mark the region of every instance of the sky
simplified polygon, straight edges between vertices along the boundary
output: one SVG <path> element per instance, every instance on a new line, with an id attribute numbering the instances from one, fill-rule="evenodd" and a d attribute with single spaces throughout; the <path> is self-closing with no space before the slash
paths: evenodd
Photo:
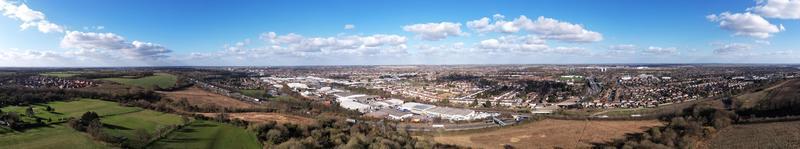
<path id="1" fill-rule="evenodd" d="M 68 1 L 18 0 L 0 0 L 0 67 L 103 67 L 126 66 L 279 66 L 312 65 L 501 64 L 597 64 L 620 63 L 800 63 L 800 4 L 800 0 L 613 0 L 607 1 L 585 0 L 542 0 L 534 1 L 512 0 L 487 1 L 483 0 L 414 0 L 392 1 L 385 0 L 355 1 L 345 0 L 329 1 L 287 0 L 283 1 L 221 0 L 198 1 L 180 0 L 72 0 Z"/>

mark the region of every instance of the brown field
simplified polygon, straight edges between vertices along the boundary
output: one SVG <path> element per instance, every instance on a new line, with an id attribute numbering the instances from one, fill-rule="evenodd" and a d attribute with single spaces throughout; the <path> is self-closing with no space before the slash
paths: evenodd
<path id="1" fill-rule="evenodd" d="M 791 122 L 776 122 L 757 124 L 734 125 L 724 129 L 716 134 L 716 137 L 710 140 L 709 148 L 740 149 L 763 148 L 800 148 L 800 121 L 793 121 Z"/>
<path id="2" fill-rule="evenodd" d="M 243 113 L 227 113 L 232 118 L 245 120 L 251 122 L 258 123 L 262 123 L 270 121 L 275 121 L 278 123 L 288 123 L 301 124 L 305 125 L 314 123 L 315 120 L 308 118 L 294 115 L 282 114 L 278 113 L 256 112 L 247 112 Z M 218 113 L 200 113 L 208 117 L 214 117 Z"/>
<path id="3" fill-rule="evenodd" d="M 165 94 L 169 98 L 176 100 L 183 99 L 183 98 L 187 99 L 190 104 L 196 105 L 202 107 L 210 107 L 214 106 L 234 108 L 250 108 L 255 107 L 255 105 L 235 99 L 229 97 L 206 91 L 195 86 L 181 90 L 170 92 L 158 92 Z"/>
<path id="4" fill-rule="evenodd" d="M 768 98 L 768 94 L 769 92 L 778 88 L 785 88 L 784 86 L 788 84 L 796 83 L 798 80 L 790 80 L 788 81 L 784 81 L 767 88 L 760 91 L 746 93 L 736 96 L 735 99 L 742 102 L 742 107 L 745 108 L 750 108 L 755 106 L 759 101 L 763 99 Z"/>
<path id="5" fill-rule="evenodd" d="M 588 148 L 592 147 L 592 143 L 602 143 L 617 138 L 623 138 L 626 133 L 632 133 L 641 132 L 651 127 L 663 125 L 662 122 L 655 120 L 633 121 L 592 121 L 570 120 L 561 120 L 547 119 L 526 124 L 493 130 L 477 131 L 472 131 L 464 133 L 456 132 L 448 132 L 433 135 L 434 140 L 441 143 L 452 144 L 477 148 L 502 148 L 504 144 L 509 144 L 517 148 Z"/>

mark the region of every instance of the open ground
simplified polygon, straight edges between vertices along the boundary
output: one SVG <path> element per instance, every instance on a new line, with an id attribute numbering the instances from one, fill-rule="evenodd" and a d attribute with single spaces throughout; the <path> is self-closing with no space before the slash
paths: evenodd
<path id="1" fill-rule="evenodd" d="M 623 138 L 626 133 L 640 132 L 651 127 L 663 125 L 661 121 L 653 120 L 631 121 L 595 121 L 573 120 L 564 120 L 547 119 L 520 125 L 490 130 L 473 131 L 461 132 L 449 132 L 433 134 L 433 139 L 438 142 L 447 144 L 451 144 L 481 148 L 502 148 L 505 143 L 520 148 L 590 148 L 593 143 L 600 143 L 610 141 L 615 138 Z"/>

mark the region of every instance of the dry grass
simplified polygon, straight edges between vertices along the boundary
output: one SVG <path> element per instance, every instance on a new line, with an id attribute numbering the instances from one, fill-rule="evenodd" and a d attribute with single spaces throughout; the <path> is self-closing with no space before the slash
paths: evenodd
<path id="1" fill-rule="evenodd" d="M 308 118 L 294 115 L 282 114 L 278 113 L 258 112 L 247 112 L 243 113 L 228 113 L 230 118 L 246 120 L 247 121 L 257 123 L 262 123 L 270 121 L 275 121 L 278 123 L 290 123 L 306 125 L 311 124 L 315 122 L 315 120 Z M 200 113 L 208 117 L 214 117 L 218 113 Z"/>
<path id="2" fill-rule="evenodd" d="M 518 148 L 590 148 L 593 143 L 602 143 L 617 138 L 623 138 L 626 133 L 630 133 L 641 132 L 651 127 L 663 125 L 663 123 L 656 120 L 634 121 L 592 121 L 570 120 L 561 120 L 547 119 L 526 124 L 493 130 L 465 133 L 452 133 L 434 134 L 434 140 L 441 143 L 452 144 L 477 148 L 502 148 L 502 144 L 509 144 Z"/>
<path id="3" fill-rule="evenodd" d="M 726 128 L 717 133 L 716 137 L 710 140 L 709 148 L 741 149 L 762 148 L 800 148 L 800 121 L 793 121 L 789 122 L 777 122 L 757 124 L 734 125 L 731 127 Z"/>
<path id="4" fill-rule="evenodd" d="M 239 108 L 251 108 L 256 107 L 255 105 L 242 101 L 232 98 L 214 93 L 206 91 L 197 87 L 191 87 L 183 90 L 168 92 L 158 92 L 165 94 L 169 98 L 176 100 L 184 99 L 185 97 L 190 104 L 199 106 L 200 107 L 216 107 Z"/>
<path id="5" fill-rule="evenodd" d="M 789 80 L 791 81 L 784 81 L 767 88 L 760 91 L 746 93 L 736 96 L 735 99 L 742 102 L 742 108 L 751 108 L 755 106 L 760 100 L 767 98 L 768 92 L 769 92 L 777 88 L 780 88 L 788 83 L 793 81 Z"/>

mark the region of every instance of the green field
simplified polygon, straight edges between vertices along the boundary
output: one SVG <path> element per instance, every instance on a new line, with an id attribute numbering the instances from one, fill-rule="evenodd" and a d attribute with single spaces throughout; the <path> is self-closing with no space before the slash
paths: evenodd
<path id="1" fill-rule="evenodd" d="M 63 124 L 56 125 L 53 125 L 26 130 L 23 132 L 15 132 L 0 134 L 0 148 L 17 149 L 36 149 L 59 148 L 67 148 L 74 147 L 90 149 L 101 148 L 111 148 L 101 142 L 92 140 L 87 134 L 77 131 Z"/>
<path id="2" fill-rule="evenodd" d="M 157 86 L 161 88 L 166 88 L 173 87 L 175 84 L 177 80 L 177 76 L 165 73 L 156 73 L 152 76 L 150 76 L 139 78 L 134 79 L 128 78 L 104 78 L 99 80 L 104 80 L 111 81 L 127 85 L 136 86 L 144 88 L 151 88 L 155 86 Z"/>
<path id="3" fill-rule="evenodd" d="M 55 145 L 66 145 L 60 147 L 73 147 L 77 146 L 91 148 L 98 148 L 88 136 L 84 133 L 74 131 L 72 128 L 66 127 L 66 123 L 58 123 L 60 118 L 77 117 L 88 111 L 93 111 L 97 113 L 101 116 L 101 121 L 106 126 L 105 131 L 115 136 L 123 136 L 132 138 L 135 131 L 142 129 L 151 134 L 159 128 L 182 123 L 180 116 L 172 114 L 168 114 L 134 107 L 127 107 L 121 106 L 117 103 L 92 99 L 79 99 L 79 100 L 64 102 L 52 102 L 45 105 L 34 105 L 34 116 L 44 119 L 52 119 L 50 125 L 42 127 L 30 129 L 19 132 L 8 130 L 0 130 L 0 148 L 17 148 L 21 146 L 31 146 L 31 148 L 60 148 Z M 2 108 L 3 112 L 11 112 L 24 113 L 27 107 L 13 106 Z M 45 111 L 46 105 L 55 108 L 53 112 Z M 33 121 L 36 119 L 26 116 L 22 116 L 25 121 Z"/>
<path id="4" fill-rule="evenodd" d="M 49 123 L 55 123 L 60 122 L 59 119 L 73 117 L 78 117 L 88 111 L 93 111 L 97 113 L 101 116 L 112 115 L 142 111 L 144 109 L 133 107 L 126 107 L 120 106 L 115 102 L 106 101 L 91 99 L 79 99 L 79 100 L 63 102 L 63 101 L 51 102 L 45 105 L 34 105 L 33 107 L 35 116 L 39 118 L 53 120 Z M 36 119 L 24 116 L 27 106 L 9 106 L 2 108 L 2 111 L 7 112 L 14 112 L 19 113 L 26 122 L 31 122 Z M 55 110 L 52 112 L 46 111 L 46 105 L 51 107 Z"/>
<path id="5" fill-rule="evenodd" d="M 44 76 L 61 77 L 70 77 L 74 76 L 79 74 L 78 73 L 64 72 L 49 72 L 45 73 L 39 74 Z"/>
<path id="6" fill-rule="evenodd" d="M 115 136 L 124 136 L 130 138 L 135 137 L 135 132 L 138 130 L 144 130 L 150 134 L 153 134 L 157 129 L 171 125 L 178 125 L 182 123 L 180 116 L 172 114 L 168 114 L 149 110 L 138 111 L 140 112 L 127 113 L 119 115 L 107 116 L 101 118 L 102 123 L 110 126 L 113 125 L 113 129 L 108 127 L 104 128 L 105 131 Z"/>
<path id="7" fill-rule="evenodd" d="M 247 149 L 258 149 L 262 148 L 260 143 L 257 140 L 255 134 L 247 130 L 227 124 L 219 123 L 211 121 L 197 120 L 182 129 L 174 131 L 166 137 L 153 143 L 151 148 L 224 148 Z"/>
<path id="8" fill-rule="evenodd" d="M 241 94 L 242 93 L 244 95 L 256 98 L 263 98 L 267 97 L 268 94 L 267 93 L 265 90 L 255 89 L 251 89 L 253 90 L 239 90 Z"/>

